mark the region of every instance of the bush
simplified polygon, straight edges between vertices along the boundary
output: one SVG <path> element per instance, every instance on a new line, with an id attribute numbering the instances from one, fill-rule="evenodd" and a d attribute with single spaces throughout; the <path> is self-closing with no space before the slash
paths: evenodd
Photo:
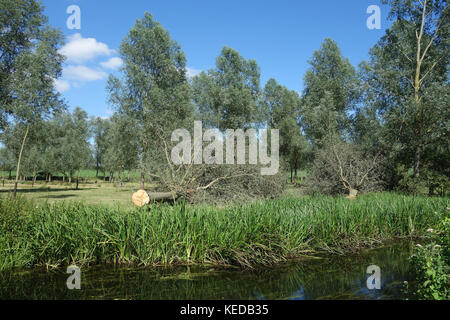
<path id="1" fill-rule="evenodd" d="M 429 300 L 446 300 L 450 299 L 450 258 L 449 254 L 450 230 L 450 217 L 446 217 L 437 230 L 428 230 L 431 242 L 423 246 L 418 244 L 414 249 L 414 253 L 410 258 L 411 267 L 416 280 L 412 283 L 407 285 L 407 291 L 413 296 L 418 299 Z"/>

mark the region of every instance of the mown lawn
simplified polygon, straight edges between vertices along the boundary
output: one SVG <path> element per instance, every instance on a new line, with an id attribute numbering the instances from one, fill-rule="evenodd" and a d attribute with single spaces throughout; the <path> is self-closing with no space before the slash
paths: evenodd
<path id="1" fill-rule="evenodd" d="M 18 194 L 28 199 L 40 202 L 44 202 L 55 203 L 65 201 L 78 201 L 90 205 L 104 205 L 113 206 L 117 205 L 126 206 L 131 206 L 131 196 L 139 187 L 137 183 L 127 183 L 120 187 L 117 187 L 110 183 L 106 182 L 83 184 L 79 184 L 79 190 L 75 190 L 76 186 L 75 183 L 70 184 L 66 183 L 45 183 L 39 182 L 33 188 L 31 183 L 24 184 L 20 184 L 18 190 Z M 0 182 L 0 195 L 6 196 L 12 193 L 13 189 L 13 184 L 9 181 L 3 186 Z"/>

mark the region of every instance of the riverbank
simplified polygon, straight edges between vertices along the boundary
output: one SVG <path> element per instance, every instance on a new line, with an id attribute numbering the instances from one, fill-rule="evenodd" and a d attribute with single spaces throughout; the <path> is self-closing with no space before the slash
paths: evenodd
<path id="1" fill-rule="evenodd" d="M 428 228 L 435 226 L 444 217 L 449 198 L 414 197 L 385 193 L 362 196 L 353 202 L 343 198 L 322 197 L 286 198 L 244 205 L 235 205 L 220 209 L 204 205 L 197 206 L 179 205 L 172 207 L 165 205 L 152 206 L 151 210 L 115 208 L 77 203 L 39 204 L 22 199 L 0 198 L 0 270 L 41 266 L 57 267 L 66 265 L 129 264 L 143 266 L 189 264 L 216 265 L 231 265 L 247 268 L 258 266 L 270 266 L 290 260 L 323 252 L 341 254 L 365 247 L 376 246 L 385 241 L 400 238 L 422 237 Z"/>

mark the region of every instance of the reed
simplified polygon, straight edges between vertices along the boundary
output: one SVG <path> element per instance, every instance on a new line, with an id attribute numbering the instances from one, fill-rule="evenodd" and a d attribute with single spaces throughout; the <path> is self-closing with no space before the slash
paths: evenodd
<path id="1" fill-rule="evenodd" d="M 237 204 L 224 208 L 201 205 L 194 206 L 179 204 L 173 207 L 166 205 L 155 205 L 151 210 L 87 205 L 80 203 L 37 204 L 21 198 L 15 200 L 8 197 L 0 198 L 0 270 L 39 266 L 59 267 L 73 263 L 78 265 L 97 264 L 130 264 L 150 266 L 159 265 L 192 264 L 232 265 L 250 268 L 257 266 L 269 266 L 292 259 L 326 252 L 341 254 L 397 238 L 419 237 L 425 234 L 427 229 L 436 225 L 444 217 L 449 198 L 412 197 L 388 193 L 361 196 L 358 200 L 350 201 L 346 199 L 320 196 L 299 198 L 285 198 L 249 204 Z"/>

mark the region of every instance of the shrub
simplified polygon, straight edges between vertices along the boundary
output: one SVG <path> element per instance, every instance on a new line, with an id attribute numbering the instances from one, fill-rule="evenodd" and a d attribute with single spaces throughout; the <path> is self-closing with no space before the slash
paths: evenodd
<path id="1" fill-rule="evenodd" d="M 414 249 L 414 253 L 410 258 L 411 267 L 416 280 L 412 283 L 407 285 L 407 291 L 413 296 L 418 299 L 429 300 L 446 300 L 450 299 L 450 264 L 449 253 L 450 231 L 450 217 L 446 217 L 437 230 L 430 229 L 429 232 L 431 242 L 425 245 L 417 245 Z"/>

